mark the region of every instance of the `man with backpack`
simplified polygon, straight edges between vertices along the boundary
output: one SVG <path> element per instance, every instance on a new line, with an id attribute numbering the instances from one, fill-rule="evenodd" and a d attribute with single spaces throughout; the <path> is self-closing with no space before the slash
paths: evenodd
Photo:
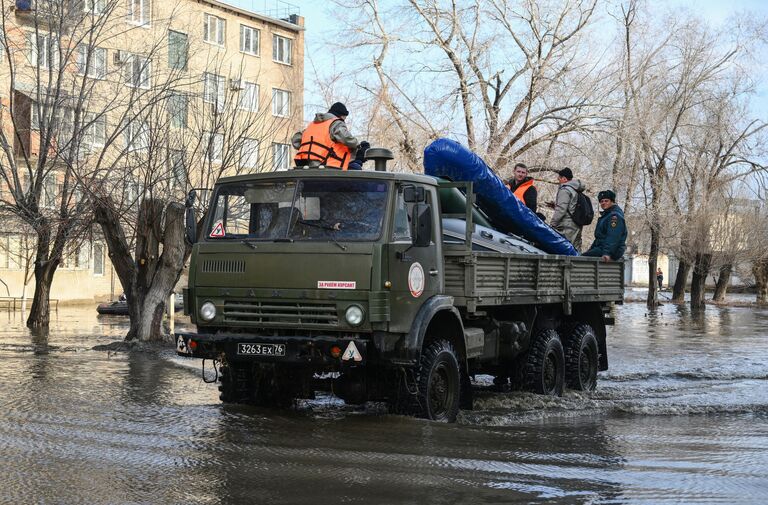
<path id="1" fill-rule="evenodd" d="M 602 212 L 595 229 L 595 239 L 590 249 L 582 255 L 587 256 L 597 256 L 602 257 L 603 261 L 619 260 L 623 257 L 626 245 L 627 231 L 623 210 L 615 203 L 616 195 L 612 190 L 603 190 L 598 195 L 598 201 Z"/>
<path id="2" fill-rule="evenodd" d="M 550 225 L 569 240 L 577 251 L 581 250 L 582 234 L 582 227 L 591 223 L 594 217 L 594 212 L 589 198 L 584 194 L 585 186 L 579 179 L 574 179 L 570 168 L 566 167 L 558 172 L 559 187 L 554 206 L 554 211 Z"/>

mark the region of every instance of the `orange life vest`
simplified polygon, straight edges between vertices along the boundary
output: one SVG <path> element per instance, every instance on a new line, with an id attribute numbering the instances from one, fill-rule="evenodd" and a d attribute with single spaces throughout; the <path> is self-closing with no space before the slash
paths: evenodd
<path id="1" fill-rule="evenodd" d="M 524 182 L 517 187 L 513 193 L 518 199 L 524 203 L 524 194 L 528 188 L 533 186 L 533 179 L 531 179 L 525 182 Z"/>
<path id="2" fill-rule="evenodd" d="M 341 120 L 337 118 L 333 118 L 322 122 L 310 122 L 302 134 L 301 144 L 295 157 L 296 161 L 304 160 L 309 161 L 318 161 L 323 165 L 330 168 L 339 168 L 343 170 L 347 170 L 349 163 L 351 154 L 350 150 L 345 144 L 333 141 L 330 134 L 330 128 L 333 122 Z"/>

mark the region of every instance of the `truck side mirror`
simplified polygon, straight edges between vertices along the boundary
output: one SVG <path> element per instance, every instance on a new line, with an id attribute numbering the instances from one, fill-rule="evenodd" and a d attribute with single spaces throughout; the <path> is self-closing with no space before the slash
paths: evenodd
<path id="1" fill-rule="evenodd" d="M 403 186 L 403 197 L 405 202 L 410 203 L 425 202 L 426 198 L 426 193 L 423 187 L 409 186 Z"/>
<path id="2" fill-rule="evenodd" d="M 416 203 L 413 208 L 412 231 L 412 244 L 416 247 L 425 247 L 431 245 L 432 233 L 432 214 L 430 205 L 423 203 Z"/>
<path id="3" fill-rule="evenodd" d="M 185 201 L 185 235 L 186 241 L 190 244 L 196 243 L 197 239 L 197 226 L 194 208 L 194 203 L 196 194 L 194 190 L 191 190 L 188 195 Z"/>

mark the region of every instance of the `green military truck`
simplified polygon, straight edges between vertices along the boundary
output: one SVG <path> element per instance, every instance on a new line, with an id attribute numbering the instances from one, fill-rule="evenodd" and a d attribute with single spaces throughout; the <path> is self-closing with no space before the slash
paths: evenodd
<path id="1" fill-rule="evenodd" d="M 202 234 L 198 241 L 188 218 L 188 238 L 194 242 L 184 306 L 198 332 L 177 334 L 177 353 L 214 361 L 222 402 L 285 406 L 298 398 L 313 398 L 317 390 L 329 390 L 348 403 L 386 401 L 392 411 L 440 421 L 454 421 L 460 408 L 472 408 L 472 378 L 478 374 L 492 375 L 497 385 L 506 383 L 541 394 L 560 395 L 565 387 L 587 391 L 595 388 L 598 370 L 607 370 L 606 329 L 610 304 L 623 301 L 623 262 L 603 262 L 596 258 L 549 255 L 520 238 L 497 231 L 474 204 L 471 184 L 443 181 L 433 177 L 384 171 L 388 157 L 385 151 L 376 159 L 377 171 L 350 171 L 303 169 L 223 178 L 216 184 Z"/>

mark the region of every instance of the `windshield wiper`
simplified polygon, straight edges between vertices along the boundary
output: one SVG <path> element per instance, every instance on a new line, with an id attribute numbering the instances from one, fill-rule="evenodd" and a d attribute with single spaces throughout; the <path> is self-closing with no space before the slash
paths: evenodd
<path id="1" fill-rule="evenodd" d="M 333 231 L 339 231 L 341 228 L 341 223 L 335 223 L 334 225 L 330 225 L 310 222 L 303 219 L 298 219 L 297 222 L 304 225 L 321 229 Z"/>
<path id="2" fill-rule="evenodd" d="M 241 240 L 240 242 L 245 245 L 246 245 L 254 250 L 258 249 L 257 248 L 257 244 L 252 241 L 246 240 Z"/>
<path id="3" fill-rule="evenodd" d="M 338 247 L 344 251 L 348 248 L 336 240 L 335 236 L 335 232 L 341 230 L 341 223 L 338 222 L 333 225 L 330 225 L 310 222 L 300 218 L 297 222 L 307 226 L 319 228 L 330 232 L 328 235 L 333 243 L 335 243 Z"/>
<path id="4" fill-rule="evenodd" d="M 337 241 L 334 235 L 334 231 L 332 230 L 331 229 L 330 236 L 331 240 L 340 248 L 344 251 L 348 250 L 347 249 L 347 247 Z"/>

